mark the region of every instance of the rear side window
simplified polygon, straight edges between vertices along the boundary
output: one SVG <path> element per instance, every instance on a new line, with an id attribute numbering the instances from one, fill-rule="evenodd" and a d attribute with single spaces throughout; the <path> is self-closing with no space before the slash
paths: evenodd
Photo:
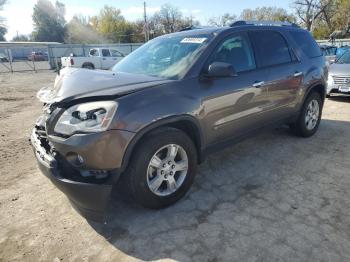
<path id="1" fill-rule="evenodd" d="M 90 52 L 90 56 L 98 56 L 99 54 L 98 55 L 98 50 L 96 49 L 91 49 Z"/>
<path id="2" fill-rule="evenodd" d="M 111 56 L 110 53 L 111 52 L 107 49 L 102 49 L 102 55 L 103 57 L 107 57 Z"/>
<path id="3" fill-rule="evenodd" d="M 261 30 L 257 31 L 250 32 L 250 36 L 256 53 L 258 66 L 263 67 L 271 66 L 286 63 L 288 63 L 292 61 L 288 46 L 286 41 L 283 36 L 279 33 L 274 31 Z"/>
<path id="4" fill-rule="evenodd" d="M 322 55 L 322 53 L 318 45 L 309 32 L 305 31 L 290 31 L 290 34 L 295 41 L 299 47 L 304 53 L 304 54 L 310 58 L 318 57 Z"/>
<path id="5" fill-rule="evenodd" d="M 122 55 L 119 51 L 112 49 L 110 49 L 111 55 L 114 57 L 123 57 L 123 53 Z"/>

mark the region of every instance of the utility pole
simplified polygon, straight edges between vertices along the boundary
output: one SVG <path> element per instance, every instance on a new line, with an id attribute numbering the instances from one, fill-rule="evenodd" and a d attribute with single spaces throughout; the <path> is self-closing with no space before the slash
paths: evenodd
<path id="1" fill-rule="evenodd" d="M 149 39 L 149 35 L 147 18 L 146 7 L 146 1 L 144 1 L 144 27 L 145 41 L 146 43 Z"/>

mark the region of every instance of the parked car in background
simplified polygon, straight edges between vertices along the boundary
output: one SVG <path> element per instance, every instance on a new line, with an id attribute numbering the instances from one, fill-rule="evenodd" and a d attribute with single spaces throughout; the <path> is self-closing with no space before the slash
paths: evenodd
<path id="1" fill-rule="evenodd" d="M 335 46 L 321 45 L 320 47 L 323 54 L 326 58 L 326 61 L 330 64 L 334 62 L 336 58 L 337 47 Z"/>
<path id="2" fill-rule="evenodd" d="M 328 80 L 327 85 L 327 95 L 329 96 L 333 93 L 339 93 L 350 94 L 350 50 L 348 50 L 333 63 L 329 68 Z"/>
<path id="3" fill-rule="evenodd" d="M 7 56 L 5 54 L 1 53 L 0 54 L 0 62 L 9 62 L 9 60 Z"/>
<path id="4" fill-rule="evenodd" d="M 110 71 L 64 68 L 56 79 L 54 87 L 40 90 L 37 97 L 45 104 L 43 115 L 38 120 L 32 133 L 31 142 L 41 171 L 61 190 L 65 193 L 77 209 L 86 216 L 96 219 L 107 206 L 112 189 L 121 176 L 122 187 L 138 204 L 150 208 L 163 208 L 176 202 L 186 194 L 194 180 L 197 164 L 202 162 L 207 154 L 257 132 L 262 128 L 279 124 L 288 124 L 297 135 L 310 138 L 318 130 L 326 91 L 327 69 L 324 56 L 310 33 L 293 24 L 283 23 L 238 21 L 227 27 L 190 30 L 162 36 L 148 42 L 126 57 Z"/>
<path id="5" fill-rule="evenodd" d="M 92 69 L 109 69 L 124 58 L 124 54 L 115 49 L 103 48 L 94 48 L 89 50 L 89 57 L 80 57 L 76 56 L 62 57 L 61 59 L 62 67 L 72 67 Z"/>
<path id="6" fill-rule="evenodd" d="M 28 56 L 28 60 L 31 61 L 48 61 L 48 54 L 40 51 L 36 52 L 38 51 L 35 51 L 31 52 Z"/>
<path id="7" fill-rule="evenodd" d="M 344 46 L 337 48 L 336 55 L 336 59 L 340 58 L 346 51 L 350 50 L 350 46 Z"/>

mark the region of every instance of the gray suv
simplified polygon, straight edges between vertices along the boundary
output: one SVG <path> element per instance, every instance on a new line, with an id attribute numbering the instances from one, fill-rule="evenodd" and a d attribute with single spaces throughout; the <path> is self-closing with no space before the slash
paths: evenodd
<path id="1" fill-rule="evenodd" d="M 66 68 L 57 76 L 54 87 L 40 90 L 37 97 L 44 102 L 44 112 L 37 122 L 31 136 L 31 142 L 41 170 L 70 200 L 74 207 L 86 217 L 92 219 L 101 219 L 110 199 L 112 188 L 118 183 L 126 194 L 142 206 L 150 208 L 161 208 L 171 205 L 185 195 L 194 180 L 197 164 L 202 162 L 207 154 L 241 139 L 261 128 L 278 124 L 287 124 L 301 137 L 310 137 L 318 130 L 326 89 L 327 71 L 324 57 L 311 35 L 293 24 L 238 21 L 229 27 L 186 30 L 153 39 L 126 57 L 109 71 Z"/>

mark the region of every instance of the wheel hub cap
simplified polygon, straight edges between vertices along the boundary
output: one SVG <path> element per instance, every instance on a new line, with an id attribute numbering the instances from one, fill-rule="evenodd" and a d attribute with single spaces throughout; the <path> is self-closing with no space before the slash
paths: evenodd
<path id="1" fill-rule="evenodd" d="M 166 196 L 171 194 L 178 190 L 184 181 L 188 171 L 188 158 L 185 150 L 181 146 L 174 144 L 170 144 L 161 148 L 154 154 L 149 163 L 147 171 L 147 183 L 150 190 L 155 194 L 159 196 Z"/>
<path id="2" fill-rule="evenodd" d="M 309 105 L 308 105 L 305 117 L 305 121 L 306 127 L 308 130 L 313 130 L 316 126 L 319 119 L 319 104 L 317 100 L 313 100 L 311 101 L 310 101 Z"/>

